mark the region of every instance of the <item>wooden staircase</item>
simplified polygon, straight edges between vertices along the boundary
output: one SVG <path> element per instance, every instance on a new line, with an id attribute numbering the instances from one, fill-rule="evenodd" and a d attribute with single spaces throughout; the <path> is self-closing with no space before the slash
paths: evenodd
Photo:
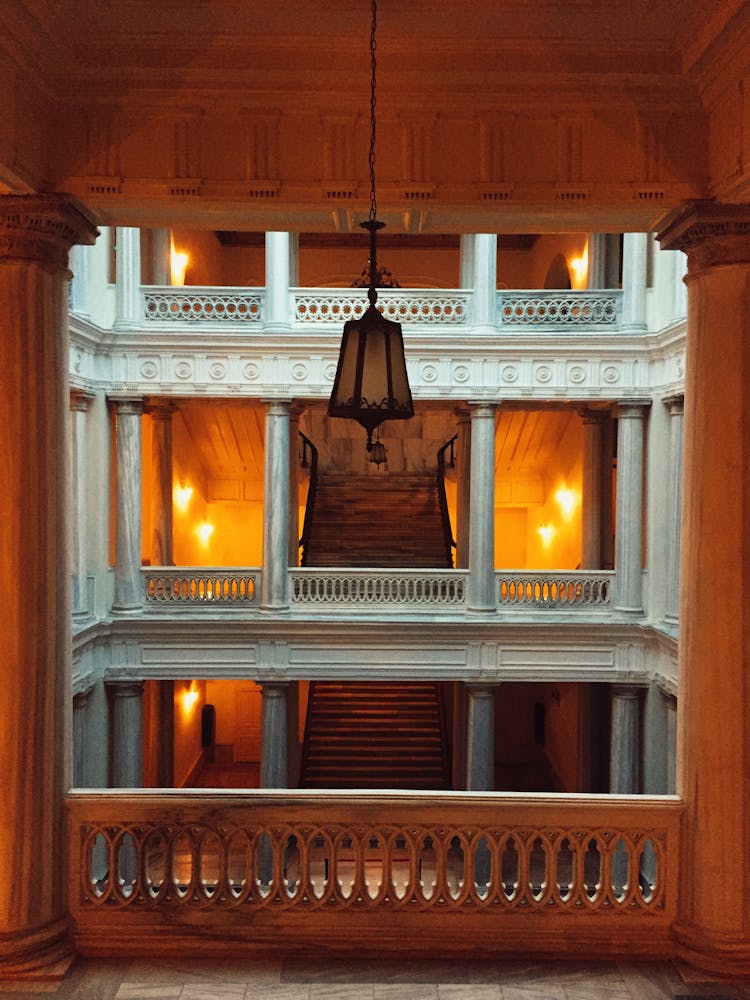
<path id="1" fill-rule="evenodd" d="M 310 686 L 306 726 L 301 765 L 300 788 L 446 789 L 450 787 L 437 684 L 416 682 L 347 682 L 313 682 Z"/>
<path id="2" fill-rule="evenodd" d="M 318 480 L 313 518 L 305 555 L 305 566 L 356 567 L 445 568 L 450 565 L 445 544 L 435 476 L 430 474 L 390 474 L 357 477 L 337 475 L 321 476 Z"/>

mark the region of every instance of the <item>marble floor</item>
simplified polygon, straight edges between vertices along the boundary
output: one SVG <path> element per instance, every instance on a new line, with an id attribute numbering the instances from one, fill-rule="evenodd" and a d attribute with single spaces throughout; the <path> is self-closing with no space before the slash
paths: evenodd
<path id="1" fill-rule="evenodd" d="M 689 968 L 669 962 L 535 962 L 506 959 L 485 960 L 405 959 L 336 960 L 268 959 L 211 961 L 140 959 L 80 959 L 60 984 L 46 986 L 0 984 L 1 1000 L 57 997 L 61 1000 L 689 1000 L 750 1000 L 750 984 L 709 982 Z"/>

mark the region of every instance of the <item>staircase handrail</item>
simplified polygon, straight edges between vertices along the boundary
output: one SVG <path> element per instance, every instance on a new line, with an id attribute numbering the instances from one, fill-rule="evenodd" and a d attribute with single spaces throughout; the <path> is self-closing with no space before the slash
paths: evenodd
<path id="1" fill-rule="evenodd" d="M 454 445 L 458 437 L 457 433 L 439 449 L 437 455 L 437 469 L 436 476 L 439 504 L 447 562 L 447 566 L 454 567 L 453 551 L 456 547 L 456 542 L 453 536 L 445 486 L 445 452 L 450 449 L 452 462 L 453 458 Z"/>
<path id="2" fill-rule="evenodd" d="M 301 553 L 300 563 L 303 567 L 307 565 L 307 548 L 312 527 L 312 521 L 314 513 L 318 480 L 318 450 L 313 443 L 301 430 L 298 435 L 302 442 L 302 452 L 301 459 L 303 467 L 305 467 L 307 451 L 310 451 L 310 467 L 309 484 L 306 502 L 302 534 L 298 543 Z"/>

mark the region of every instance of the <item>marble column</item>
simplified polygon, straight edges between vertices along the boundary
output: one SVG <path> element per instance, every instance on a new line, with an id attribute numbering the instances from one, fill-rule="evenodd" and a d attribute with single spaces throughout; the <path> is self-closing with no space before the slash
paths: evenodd
<path id="1" fill-rule="evenodd" d="M 294 567 L 298 566 L 300 557 L 299 540 L 300 533 L 299 520 L 299 431 L 300 417 L 303 407 L 295 404 L 290 409 L 289 436 L 289 526 L 288 549 L 288 565 Z"/>
<path id="2" fill-rule="evenodd" d="M 669 510 L 668 563 L 668 588 L 665 621 L 675 624 L 679 619 L 679 585 L 682 495 L 683 429 L 684 407 L 684 396 L 680 394 L 663 400 L 670 413 L 670 443 L 668 496 Z"/>
<path id="3" fill-rule="evenodd" d="M 467 601 L 467 610 L 471 612 L 495 612 L 497 605 L 494 569 L 494 511 L 495 403 L 471 403 L 471 442 L 469 574 Z"/>
<path id="4" fill-rule="evenodd" d="M 750 206 L 702 202 L 686 203 L 665 219 L 658 237 L 664 249 L 682 249 L 688 256 L 688 310 L 684 432 L 683 507 L 681 530 L 678 750 L 678 791 L 684 799 L 677 922 L 674 927 L 679 955 L 707 971 L 743 976 L 750 967 L 750 851 L 748 747 L 750 743 L 750 545 L 750 479 L 746 465 L 750 447 L 750 409 L 746 403 L 750 377 Z"/>
<path id="5" fill-rule="evenodd" d="M 72 581 L 72 607 L 74 620 L 84 620 L 92 616 L 93 610 L 89 605 L 88 592 L 87 473 L 87 413 L 94 394 L 73 388 L 70 393 L 71 427 L 71 478 L 72 500 L 71 535 Z"/>
<path id="6" fill-rule="evenodd" d="M 678 728 L 677 724 L 678 708 L 676 697 L 664 694 L 667 710 L 667 778 L 666 793 L 673 795 L 677 793 L 677 744 Z"/>
<path id="7" fill-rule="evenodd" d="M 471 791 L 490 791 L 494 789 L 494 698 L 495 684 L 469 682 L 465 685 L 467 696 L 466 771 L 466 790 Z"/>
<path id="8" fill-rule="evenodd" d="M 76 788 L 85 788 L 88 784 L 86 772 L 87 748 L 87 720 L 88 706 L 91 690 L 76 694 L 73 699 L 72 754 L 72 786 Z"/>
<path id="9" fill-rule="evenodd" d="M 116 227 L 116 273 L 114 330 L 137 330 L 143 325 L 143 308 L 141 300 L 141 275 L 140 230 L 132 227 Z"/>
<path id="10" fill-rule="evenodd" d="M 262 690 L 262 722 L 260 784 L 262 788 L 288 788 L 288 767 L 287 763 L 288 741 L 288 682 L 265 682 L 261 684 Z"/>
<path id="11" fill-rule="evenodd" d="M 643 331 L 647 330 L 646 292 L 647 282 L 648 238 L 647 233 L 625 233 L 623 242 L 622 317 L 620 329 L 627 332 Z"/>
<path id="12" fill-rule="evenodd" d="M 121 398 L 114 401 L 116 416 L 116 553 L 113 614 L 131 614 L 140 612 L 142 608 L 141 581 L 142 505 L 141 485 L 142 479 L 141 418 L 144 404 L 140 398 Z"/>
<path id="13" fill-rule="evenodd" d="M 143 742 L 143 681 L 107 681 L 107 687 L 110 694 L 112 709 L 112 787 L 137 788 L 142 786 L 143 762 L 142 746 Z"/>
<path id="14" fill-rule="evenodd" d="M 588 239 L 588 262 L 587 289 L 602 289 L 606 287 L 606 263 L 607 237 L 606 233 L 590 233 Z"/>
<path id="15" fill-rule="evenodd" d="M 89 304 L 89 267 L 90 251 L 88 247 L 81 245 L 77 245 L 71 248 L 70 259 L 70 266 L 72 273 L 70 292 L 70 305 L 71 311 L 84 318 L 88 318 L 90 313 Z"/>
<path id="16" fill-rule="evenodd" d="M 687 316 L 687 288 L 685 280 L 687 269 L 687 256 L 683 253 L 678 251 L 673 253 L 674 263 L 673 298 L 672 311 L 673 322 L 683 319 Z"/>
<path id="17" fill-rule="evenodd" d="M 0 575 L 4 582 L 2 621 L 2 724 L 0 730 L 0 831 L 4 869 L 0 886 L 0 978 L 52 978 L 63 975 L 70 952 L 66 914 L 66 857 L 63 799 L 69 775 L 69 734 L 72 729 L 70 679 L 70 629 L 71 605 L 68 536 L 70 528 L 68 341 L 68 251 L 75 242 L 94 243 L 98 230 L 74 203 L 60 195 L 0 196 L 0 369 L 4 377 L 0 403 L 0 426 L 3 438 L 0 490 Z"/>
<path id="18" fill-rule="evenodd" d="M 496 320 L 497 250 L 497 236 L 493 234 L 473 234 L 474 251 L 472 257 L 473 264 L 472 299 L 474 332 L 494 332 Z"/>
<path id="19" fill-rule="evenodd" d="M 263 531 L 263 569 L 260 610 L 277 613 L 289 611 L 289 577 L 288 570 L 289 548 L 289 450 L 290 402 L 271 401 L 267 403 L 265 433 Z"/>
<path id="20" fill-rule="evenodd" d="M 601 539 L 602 533 L 602 483 L 603 425 L 608 415 L 600 411 L 584 409 L 580 412 L 583 419 L 583 453 L 581 515 L 581 536 L 582 540 L 581 569 L 602 569 Z"/>
<path id="21" fill-rule="evenodd" d="M 662 795 L 667 793 L 668 781 L 668 721 L 667 696 L 654 680 L 646 690 L 643 706 L 643 755 L 642 789 L 645 795 Z"/>
<path id="22" fill-rule="evenodd" d="M 153 284 L 159 286 L 169 285 L 171 265 L 170 261 L 171 245 L 171 232 L 169 228 L 157 228 L 152 230 L 153 244 Z"/>
<path id="23" fill-rule="evenodd" d="M 642 607 L 643 468 L 644 419 L 649 400 L 634 400 L 619 405 L 616 411 L 618 422 L 617 453 L 616 539 L 615 546 L 615 605 L 618 610 L 642 614 Z"/>
<path id="24" fill-rule="evenodd" d="M 152 436 L 151 519 L 151 542 L 149 550 L 150 565 L 155 566 L 170 566 L 174 564 L 173 553 L 172 419 L 175 407 L 172 403 L 151 402 L 147 407 L 147 411 L 151 418 Z"/>
<path id="25" fill-rule="evenodd" d="M 610 794 L 637 794 L 640 788 L 640 688 L 630 685 L 614 685 L 612 691 L 610 753 Z"/>
<path id="26" fill-rule="evenodd" d="M 266 289 L 264 319 L 264 329 L 268 331 L 287 331 L 291 329 L 290 274 L 290 257 L 291 249 L 289 232 L 266 232 L 265 237 L 266 269 Z"/>
<path id="27" fill-rule="evenodd" d="M 469 410 L 462 408 L 457 411 L 458 419 L 457 423 L 456 462 L 457 505 L 456 518 L 456 568 L 467 569 L 469 564 L 470 512 L 471 478 L 471 419 Z"/>

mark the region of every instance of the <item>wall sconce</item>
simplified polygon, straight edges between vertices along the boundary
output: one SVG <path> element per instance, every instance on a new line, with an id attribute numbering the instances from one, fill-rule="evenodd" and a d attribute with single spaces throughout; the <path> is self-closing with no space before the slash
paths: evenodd
<path id="1" fill-rule="evenodd" d="M 186 269 L 189 262 L 189 255 L 185 252 L 177 251 L 172 243 L 170 253 L 170 284 L 173 286 L 183 286 L 185 282 Z"/>
<path id="2" fill-rule="evenodd" d="M 562 487 L 555 492 L 555 499 L 559 506 L 564 519 L 569 520 L 572 516 L 576 506 L 578 498 L 576 491 Z"/>
<path id="3" fill-rule="evenodd" d="M 195 532 L 204 546 L 207 546 L 214 532 L 214 525 L 208 522 L 203 522 L 196 527 Z"/>
<path id="4" fill-rule="evenodd" d="M 173 492 L 173 499 L 176 506 L 180 512 L 184 513 L 187 509 L 193 494 L 193 488 L 189 486 L 181 486 L 179 485 L 174 487 Z"/>
<path id="5" fill-rule="evenodd" d="M 551 544 L 555 534 L 556 530 L 554 526 L 549 524 L 539 526 L 537 530 L 541 538 L 543 547 L 548 548 Z"/>
<path id="6" fill-rule="evenodd" d="M 183 711 L 187 714 L 192 711 L 199 697 L 199 691 L 194 686 L 194 682 L 191 681 L 188 687 L 183 691 L 181 696 Z"/>

